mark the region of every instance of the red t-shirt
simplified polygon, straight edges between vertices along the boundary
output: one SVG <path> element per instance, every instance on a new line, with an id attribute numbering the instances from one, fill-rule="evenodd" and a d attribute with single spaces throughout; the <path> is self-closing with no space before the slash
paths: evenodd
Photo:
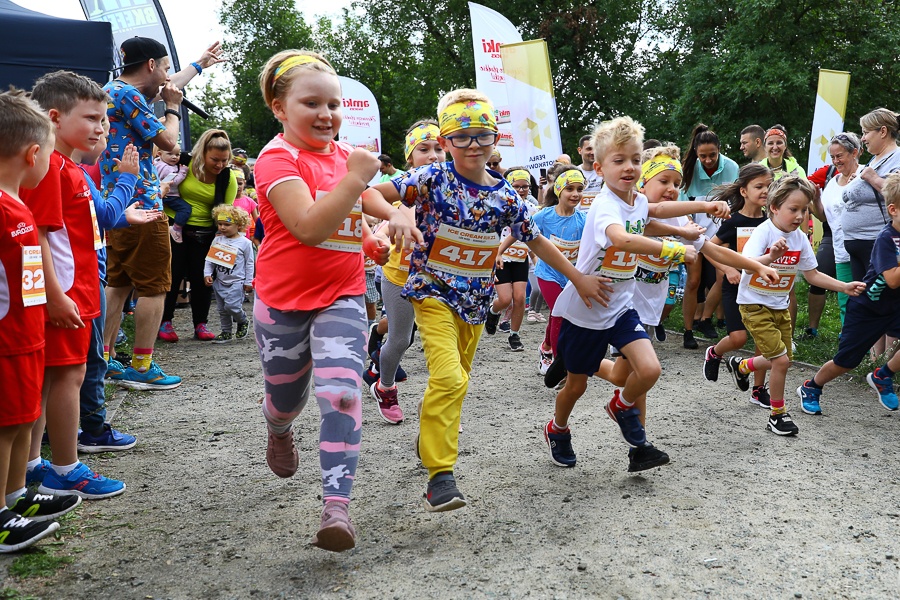
<path id="1" fill-rule="evenodd" d="M 93 203 L 90 189 L 85 181 L 83 172 L 72 160 L 55 150 L 50 159 L 49 171 L 36 189 L 20 191 L 22 199 L 34 215 L 36 225 L 49 227 L 48 239 L 54 264 L 54 271 L 64 292 L 77 305 L 82 319 L 92 319 L 100 315 L 99 293 L 99 270 L 94 240 L 99 240 L 99 232 L 92 216 Z"/>
<path id="2" fill-rule="evenodd" d="M 24 306 L 23 297 L 23 290 L 25 283 L 23 276 L 23 248 L 27 246 L 39 246 L 37 227 L 32 213 L 24 204 L 8 194 L 0 192 L 0 356 L 6 356 L 29 353 L 43 348 L 45 344 L 45 312 L 44 305 Z M 34 289 L 34 278 L 30 278 L 29 289 Z"/>
<path id="3" fill-rule="evenodd" d="M 282 311 L 319 309 L 332 305 L 339 297 L 365 294 L 366 287 L 361 248 L 361 215 L 355 212 L 350 214 L 339 229 L 323 244 L 313 247 L 302 244 L 284 226 L 268 199 L 268 192 L 282 182 L 301 179 L 309 188 L 313 198 L 319 198 L 334 189 L 347 173 L 346 160 L 354 148 L 346 143 L 333 142 L 333 151 L 326 154 L 305 151 L 292 146 L 279 133 L 261 152 L 254 168 L 259 204 L 259 211 L 265 234 L 256 264 L 255 290 L 260 299 L 268 306 Z"/>

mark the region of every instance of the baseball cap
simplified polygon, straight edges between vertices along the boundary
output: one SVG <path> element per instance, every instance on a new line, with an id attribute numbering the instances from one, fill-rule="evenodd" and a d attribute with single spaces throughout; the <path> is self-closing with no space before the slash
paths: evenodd
<path id="1" fill-rule="evenodd" d="M 168 51 L 165 45 L 151 38 L 135 36 L 123 42 L 120 49 L 122 54 L 122 66 L 125 67 L 143 63 L 151 59 L 158 60 L 168 55 Z"/>

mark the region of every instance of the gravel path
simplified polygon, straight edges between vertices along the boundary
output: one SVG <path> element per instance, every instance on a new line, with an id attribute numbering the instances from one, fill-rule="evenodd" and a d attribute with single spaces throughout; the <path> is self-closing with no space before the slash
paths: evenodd
<path id="1" fill-rule="evenodd" d="M 553 396 L 535 372 L 542 324 L 525 323 L 522 335 L 526 353 L 510 353 L 502 334 L 482 339 L 464 411 L 457 482 L 471 503 L 464 510 L 431 515 L 421 507 L 426 473 L 418 464 L 412 446 L 417 427 L 415 406 L 425 387 L 424 361 L 417 341 L 402 364 L 412 375 L 401 387 L 401 402 L 409 420 L 396 427 L 382 422 L 370 397 L 365 393 L 363 450 L 351 511 L 359 536 L 357 549 L 337 556 L 309 546 L 320 512 L 317 442 L 318 417 L 314 402 L 296 423 L 300 468 L 294 479 L 278 480 L 264 464 L 265 430 L 259 409 L 262 386 L 256 348 L 251 339 L 221 346 L 187 340 L 159 347 L 160 364 L 186 380 L 175 392 L 122 394 L 114 425 L 140 438 L 134 451 L 89 459 L 98 471 L 127 481 L 127 494 L 109 501 L 86 502 L 63 548 L 75 561 L 48 579 L 5 579 L 5 586 L 44 598 L 653 598 L 897 598 L 900 587 L 900 504 L 897 485 L 898 417 L 880 407 L 869 388 L 845 381 L 827 387 L 821 418 L 802 414 L 793 395 L 787 401 L 802 432 L 787 440 L 763 430 L 767 414 L 735 389 L 724 367 L 718 384 L 702 380 L 702 350 L 684 351 L 677 336 L 657 345 L 664 371 L 649 399 L 648 438 L 673 457 L 670 465 L 639 474 L 627 474 L 627 449 L 602 407 L 613 387 L 593 380 L 571 419 L 578 465 L 571 470 L 551 466 L 540 428 L 552 415 Z M 809 372 L 798 368 L 789 373 L 788 386 L 792 391 Z M 186 311 L 178 311 L 177 329 L 188 332 Z M 1 558 L 2 575 L 14 558 Z"/>

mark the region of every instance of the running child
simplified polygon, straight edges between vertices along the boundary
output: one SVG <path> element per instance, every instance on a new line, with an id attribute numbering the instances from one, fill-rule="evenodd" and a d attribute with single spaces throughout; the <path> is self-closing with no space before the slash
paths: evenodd
<path id="1" fill-rule="evenodd" d="M 821 415 L 820 399 L 824 385 L 858 366 L 876 341 L 883 335 L 900 331 L 900 222 L 900 173 L 893 173 L 886 178 L 882 191 L 890 221 L 877 236 L 864 282 L 866 287 L 865 292 L 849 300 L 837 352 L 832 360 L 823 365 L 816 374 L 797 389 L 803 411 L 808 414 Z M 898 398 L 893 385 L 893 376 L 900 368 L 900 351 L 892 356 L 888 362 L 867 375 L 866 380 L 886 409 L 894 411 L 898 409 Z"/>
<path id="2" fill-rule="evenodd" d="M 267 464 L 279 477 L 291 477 L 299 468 L 291 424 L 306 406 L 313 378 L 320 414 L 319 460 L 323 504 L 321 524 L 312 544 L 327 550 L 342 551 L 354 547 L 356 535 L 347 510 L 356 473 L 361 439 L 361 378 L 366 344 L 365 283 L 362 248 L 371 256 L 388 247 L 365 232 L 363 202 L 368 214 L 388 220 L 389 236 L 422 241 L 421 235 L 407 218 L 366 187 L 381 164 L 370 152 L 334 140 L 342 122 L 340 81 L 332 66 L 321 56 L 309 51 L 285 50 L 269 58 L 260 76 L 261 95 L 285 130 L 264 147 L 254 168 L 265 238 L 256 262 L 254 321 L 265 383 L 265 396 L 262 409 L 268 428 Z"/>
<path id="3" fill-rule="evenodd" d="M 169 151 L 159 149 L 159 154 L 153 161 L 154 166 L 157 170 L 159 182 L 168 184 L 167 192 L 163 199 L 164 208 L 170 208 L 174 213 L 174 223 L 170 228 L 170 236 L 175 243 L 183 243 L 183 228 L 191 217 L 192 209 L 189 203 L 180 197 L 178 186 L 184 181 L 188 173 L 188 166 L 181 163 L 181 146 L 177 145 Z"/>
<path id="4" fill-rule="evenodd" d="M 388 200 L 399 200 L 415 209 L 417 222 L 426 243 L 413 249 L 409 277 L 402 294 L 412 301 L 430 375 L 423 400 L 417 449 L 423 465 L 430 471 L 424 508 L 429 511 L 448 511 L 466 506 L 465 497 L 457 488 L 453 472 L 457 457 L 459 421 L 473 360 L 493 292 L 495 262 L 503 229 L 509 227 L 514 238 L 525 243 L 542 259 L 571 278 L 581 301 L 605 301 L 601 279 L 579 274 L 565 257 L 527 221 L 526 206 L 506 181 L 485 168 L 499 136 L 494 110 L 486 96 L 475 90 L 461 89 L 448 93 L 438 102 L 440 145 L 453 157 L 453 162 L 438 162 L 413 170 L 401 179 L 375 186 Z"/>
<path id="5" fill-rule="evenodd" d="M 46 302 L 38 230 L 32 213 L 19 198 L 20 189 L 36 187 L 48 171 L 54 140 L 52 123 L 22 91 L 10 91 L 0 94 L 0 261 L 4 274 L 0 281 L 0 292 L 4 299 L 4 308 L 0 322 L 0 370 L 5 382 L 3 409 L 0 413 L 0 526 L 0 553 L 14 552 L 30 546 L 60 528 L 53 519 L 74 509 L 81 501 L 80 497 L 37 494 L 26 489 L 26 466 L 33 426 L 41 413 L 41 384 L 44 373 L 45 324 L 43 306 Z"/>
<path id="6" fill-rule="evenodd" d="M 387 336 L 378 350 L 378 362 L 368 369 L 363 377 L 378 405 L 380 415 L 387 423 L 397 424 L 403 421 L 404 416 L 398 400 L 397 382 L 405 379 L 405 372 L 401 373 L 400 361 L 411 343 L 415 325 L 415 316 L 413 305 L 401 295 L 409 275 L 411 250 L 404 249 L 399 252 L 392 251 L 388 262 L 383 266 L 382 297 L 387 317 L 384 330 L 378 329 L 375 333 Z M 445 161 L 446 155 L 438 140 L 440 132 L 436 121 L 430 119 L 417 122 L 407 132 L 405 138 L 405 155 L 408 169 Z M 408 214 L 411 220 L 415 219 L 414 210 L 396 201 L 400 209 Z M 375 235 L 384 235 L 383 230 L 378 230 Z"/>
<path id="7" fill-rule="evenodd" d="M 212 209 L 212 218 L 217 223 L 218 233 L 212 242 L 204 267 L 204 281 L 207 286 L 211 286 L 216 300 L 222 331 L 213 339 L 213 343 L 226 343 L 234 339 L 242 339 L 247 336 L 249 325 L 248 320 L 243 308 L 245 293 L 252 291 L 252 285 L 254 270 L 254 252 L 252 243 L 244 233 L 250 222 L 250 216 L 243 209 L 230 205 L 221 204 Z M 237 323 L 236 333 L 232 333 L 233 323 Z"/>
<path id="8" fill-rule="evenodd" d="M 721 224 L 711 243 L 741 252 L 755 229 L 768 220 L 763 211 L 773 177 L 768 167 L 755 163 L 749 163 L 741 168 L 735 182 L 718 188 L 715 193 L 716 199 L 728 202 L 732 211 L 732 216 Z M 738 287 L 741 277 L 741 271 L 733 266 L 716 265 L 723 273 L 721 304 L 725 312 L 727 336 L 706 350 L 703 371 L 706 380 L 714 382 L 718 380 L 720 364 L 726 353 L 743 348 L 748 338 L 738 305 Z M 765 369 L 759 369 L 754 372 L 754 380 L 749 402 L 770 409 L 770 394 L 765 385 Z M 749 378 L 739 376 L 738 367 L 741 359 L 732 355 L 725 364 L 741 391 L 747 391 L 750 385 Z M 758 346 L 755 350 L 755 356 L 761 355 Z"/>
<path id="9" fill-rule="evenodd" d="M 609 344 L 615 346 L 627 360 L 630 370 L 621 395 L 617 389 L 606 411 L 619 425 L 626 442 L 633 447 L 629 450 L 629 471 L 639 471 L 666 464 L 670 458 L 647 441 L 642 421 L 646 411 L 646 394 L 660 376 L 660 365 L 633 305 L 634 281 L 638 253 L 651 254 L 670 259 L 675 264 L 696 260 L 696 249 L 673 241 L 662 242 L 642 236 L 649 216 L 661 218 L 686 214 L 700 207 L 676 202 L 662 203 L 649 208 L 646 196 L 634 191 L 640 177 L 643 127 L 627 116 L 601 123 L 595 131 L 592 141 L 596 170 L 606 184 L 588 210 L 576 266 L 577 272 L 612 277 L 615 290 L 608 305 L 585 308 L 576 297 L 570 280 L 557 300 L 553 315 L 563 317 L 558 342 L 558 354 L 544 379 L 549 388 L 565 378 L 566 383 L 557 396 L 555 416 L 542 429 L 554 465 L 572 467 L 577 463 L 567 421 L 577 401 L 586 390 L 589 377 L 599 372 Z M 727 214 L 727 207 L 710 205 L 702 207 L 718 214 Z"/>
<path id="10" fill-rule="evenodd" d="M 758 276 L 743 272 L 740 280 L 737 299 L 742 320 L 747 330 L 752 336 L 761 355 L 742 360 L 734 366 L 735 379 L 740 389 L 747 390 L 750 373 L 757 370 L 770 370 L 770 397 L 771 413 L 766 428 L 779 435 L 785 436 L 797 434 L 799 430 L 786 410 L 784 393 L 786 377 L 792 354 L 791 344 L 792 326 L 788 308 L 789 296 L 799 271 L 810 284 L 852 296 L 858 296 L 867 287 L 861 282 L 843 283 L 819 272 L 812 248 L 806 235 L 799 229 L 807 213 L 808 206 L 817 193 L 814 185 L 803 178 L 786 174 L 773 184 L 768 191 L 767 204 L 769 219 L 756 227 L 744 246 L 742 253 L 763 263 L 773 265 L 781 277 L 774 286 Z"/>

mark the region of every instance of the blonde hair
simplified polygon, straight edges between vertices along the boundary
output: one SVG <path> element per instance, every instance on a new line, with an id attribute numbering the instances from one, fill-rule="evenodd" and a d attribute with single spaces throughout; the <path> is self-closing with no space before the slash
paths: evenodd
<path id="1" fill-rule="evenodd" d="M 798 191 L 802 192 L 809 202 L 813 201 L 816 195 L 816 187 L 806 179 L 798 176 L 788 175 L 790 176 L 784 176 L 772 183 L 768 191 L 767 206 L 770 216 L 774 213 L 772 209 L 779 209 L 793 192 Z"/>
<path id="2" fill-rule="evenodd" d="M 304 72 L 315 71 L 331 74 L 337 76 L 336 72 L 330 62 L 318 53 L 306 50 L 289 49 L 277 53 L 268 60 L 262 70 L 259 77 L 260 88 L 266 105 L 271 109 L 273 101 L 284 97 L 295 79 Z M 311 62 L 295 66 L 282 73 L 276 81 L 275 74 L 279 66 L 285 61 L 293 56 L 308 56 L 316 60 Z"/>
<path id="3" fill-rule="evenodd" d="M 894 172 L 888 176 L 885 180 L 881 191 L 884 197 L 886 205 L 893 205 L 899 209 L 900 209 L 900 172 Z"/>
<path id="4" fill-rule="evenodd" d="M 437 110 L 438 116 L 451 105 L 461 102 L 483 102 L 490 103 L 490 99 L 486 95 L 479 91 L 474 89 L 463 88 L 448 92 L 438 102 Z"/>
<path id="5" fill-rule="evenodd" d="M 591 140 L 596 162 L 602 162 L 603 158 L 613 149 L 623 147 L 629 144 L 635 144 L 639 146 L 643 144 L 644 127 L 630 117 L 625 116 L 600 123 L 593 133 Z"/>
<path id="6" fill-rule="evenodd" d="M 657 146 L 643 151 L 641 159 L 642 163 L 649 161 L 659 156 L 665 156 L 675 160 L 680 161 L 680 148 L 673 144 L 667 142 L 666 145 Z"/>
<path id="7" fill-rule="evenodd" d="M 900 130 L 900 120 L 898 120 L 899 115 L 888 109 L 884 108 L 877 108 L 860 118 L 860 126 L 864 132 L 877 130 L 885 126 L 892 138 L 896 139 Z"/>
<path id="8" fill-rule="evenodd" d="M 223 214 L 231 218 L 233 222 L 237 225 L 239 231 L 245 231 L 250 224 L 251 218 L 249 214 L 242 208 L 232 205 L 221 204 L 214 207 L 211 212 L 212 218 L 214 222 L 218 222 L 218 216 Z"/>
<path id="9" fill-rule="evenodd" d="M 223 130 L 213 129 L 209 129 L 204 132 L 197 141 L 195 145 L 191 163 L 191 168 L 194 175 L 198 180 L 203 181 L 206 175 L 205 170 L 206 155 L 211 150 L 223 150 L 228 151 L 230 156 L 231 146 L 230 141 L 227 133 Z"/>
<path id="10" fill-rule="evenodd" d="M 36 102 L 28 98 L 23 90 L 12 89 L 0 95 L 0 158 L 12 158 L 34 144 L 42 146 L 49 142 L 54 128 L 50 118 L 44 113 Z"/>

